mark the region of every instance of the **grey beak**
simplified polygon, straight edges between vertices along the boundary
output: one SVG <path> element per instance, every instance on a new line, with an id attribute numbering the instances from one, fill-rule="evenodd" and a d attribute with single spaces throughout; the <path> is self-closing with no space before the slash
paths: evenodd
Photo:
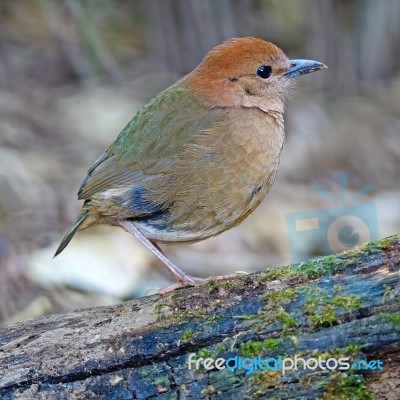
<path id="1" fill-rule="evenodd" d="M 293 78 L 302 75 L 310 73 L 319 70 L 327 68 L 326 65 L 317 61 L 311 60 L 298 59 L 290 60 L 291 64 L 289 69 L 284 72 L 283 75 L 289 78 Z"/>

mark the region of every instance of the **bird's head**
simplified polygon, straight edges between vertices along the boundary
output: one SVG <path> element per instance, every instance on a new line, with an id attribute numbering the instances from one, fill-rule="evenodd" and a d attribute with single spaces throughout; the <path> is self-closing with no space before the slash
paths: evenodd
<path id="1" fill-rule="evenodd" d="M 281 49 L 269 42 L 254 37 L 230 39 L 212 49 L 205 57 L 198 67 L 185 77 L 184 81 L 192 91 L 200 93 L 204 97 L 214 106 L 229 107 L 235 106 L 250 107 L 257 107 L 265 111 L 274 111 L 283 112 L 283 104 L 295 77 L 325 68 L 325 65 L 317 61 L 300 59 L 290 60 Z"/>

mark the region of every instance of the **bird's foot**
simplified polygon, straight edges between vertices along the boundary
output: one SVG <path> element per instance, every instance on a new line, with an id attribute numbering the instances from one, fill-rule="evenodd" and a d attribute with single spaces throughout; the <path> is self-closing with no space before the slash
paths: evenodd
<path id="1" fill-rule="evenodd" d="M 158 290 L 158 295 L 165 295 L 175 290 L 180 288 L 194 286 L 198 286 L 206 283 L 212 281 L 222 280 L 235 278 L 239 275 L 246 275 L 249 273 L 242 271 L 237 271 L 237 272 L 221 276 L 213 276 L 206 278 L 200 278 L 191 276 L 187 274 L 183 277 L 176 283 L 164 288 Z"/>

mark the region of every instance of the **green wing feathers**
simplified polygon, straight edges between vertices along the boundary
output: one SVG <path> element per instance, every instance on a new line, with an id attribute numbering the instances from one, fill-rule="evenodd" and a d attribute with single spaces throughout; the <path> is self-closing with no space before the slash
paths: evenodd
<path id="1" fill-rule="evenodd" d="M 89 209 L 103 201 L 104 194 L 111 189 L 116 192 L 107 194 L 110 204 L 120 207 L 119 217 L 134 218 L 143 214 L 143 206 L 147 204 L 144 194 L 152 195 L 151 210 L 162 209 L 172 203 L 173 196 L 185 182 L 184 178 L 188 172 L 181 164 L 190 143 L 196 143 L 196 137 L 206 134 L 220 118 L 220 110 L 211 110 L 196 96 L 177 85 L 173 85 L 156 96 L 137 113 L 121 132 L 113 144 L 98 158 L 90 169 L 78 192 L 78 198 L 86 200 L 76 221 L 64 237 L 54 256 L 57 256 L 68 244 L 77 231 L 96 224 L 96 217 L 91 215 Z M 137 199 L 131 197 L 133 188 L 137 188 Z M 169 187 L 160 189 L 163 184 Z M 120 194 L 116 194 L 120 188 Z"/>
<path id="2" fill-rule="evenodd" d="M 183 147 L 192 140 L 195 135 L 203 131 L 210 129 L 219 117 L 219 112 L 210 112 L 196 97 L 184 90 L 177 88 L 173 85 L 156 96 L 136 114 L 121 132 L 116 140 L 94 164 L 83 182 L 78 194 L 79 199 L 90 199 L 94 195 L 103 191 L 124 186 L 144 185 L 157 175 L 166 172 L 166 168 L 180 162 L 179 156 Z"/>

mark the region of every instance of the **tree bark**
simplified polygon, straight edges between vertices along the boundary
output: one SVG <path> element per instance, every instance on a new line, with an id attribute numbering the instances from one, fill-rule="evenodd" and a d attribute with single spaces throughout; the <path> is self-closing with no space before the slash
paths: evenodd
<path id="1" fill-rule="evenodd" d="M 394 399 L 399 386 L 400 336 L 400 234 L 340 254 L 315 259 L 293 266 L 270 268 L 263 272 L 228 280 L 210 282 L 202 286 L 177 290 L 166 296 L 150 296 L 115 306 L 87 309 L 20 322 L 0 328 L 0 399 L 7 399 L 198 399 L 246 399 L 257 398 L 273 399 Z M 349 358 L 352 366 L 348 370 L 304 369 L 300 360 L 297 370 L 282 371 L 259 368 L 250 373 L 245 369 L 202 369 L 188 368 L 188 357 L 195 352 L 194 360 L 238 357 L 245 358 L 291 357 L 319 359 L 326 362 L 329 358 Z M 369 370 L 358 370 L 360 359 L 369 362 Z"/>

